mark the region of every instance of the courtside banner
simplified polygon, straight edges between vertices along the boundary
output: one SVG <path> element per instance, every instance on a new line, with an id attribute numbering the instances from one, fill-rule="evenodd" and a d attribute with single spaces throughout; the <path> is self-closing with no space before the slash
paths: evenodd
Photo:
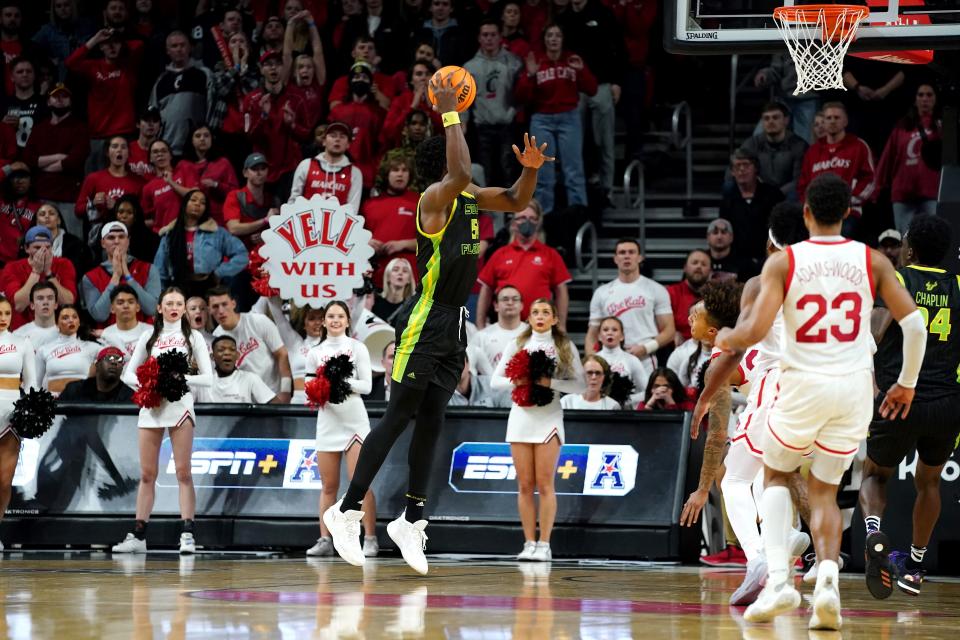
<path id="1" fill-rule="evenodd" d="M 280 215 L 270 217 L 270 228 L 263 231 L 260 255 L 266 260 L 263 267 L 269 275 L 269 286 L 279 289 L 281 298 L 290 299 L 299 306 L 321 307 L 331 300 L 349 300 L 353 295 L 353 290 L 363 286 L 363 274 L 370 269 L 369 261 L 375 252 L 369 243 L 372 236 L 369 230 L 364 229 L 364 218 L 334 198 L 314 195 L 310 200 L 298 196 L 294 202 L 282 204 Z"/>
<path id="2" fill-rule="evenodd" d="M 227 405 L 198 405 L 197 425 L 189 467 L 197 494 L 197 517 L 316 519 L 322 483 L 315 444 L 316 416 L 306 407 Z M 624 412 L 568 412 L 565 421 L 568 441 L 562 448 L 553 479 L 559 496 L 557 522 L 604 525 L 669 526 L 682 496 L 681 459 L 686 453 L 682 414 L 637 415 Z M 29 517 L 35 515 L 81 516 L 104 515 L 129 517 L 135 509 L 140 472 L 136 407 L 88 407 L 73 413 L 69 404 L 43 438 L 23 441 L 8 515 Z M 503 442 L 508 411 L 451 407 L 437 444 L 430 488 L 430 518 L 435 520 L 516 523 L 516 470 L 507 443 Z M 382 518 L 403 510 L 408 477 L 407 455 L 413 424 L 392 449 L 373 486 Z M 168 437 L 161 443 L 156 490 L 155 514 L 174 516 L 179 513 L 176 460 Z M 383 406 L 370 407 L 371 421 L 376 422 Z M 344 464 L 339 489 L 349 486 Z"/>

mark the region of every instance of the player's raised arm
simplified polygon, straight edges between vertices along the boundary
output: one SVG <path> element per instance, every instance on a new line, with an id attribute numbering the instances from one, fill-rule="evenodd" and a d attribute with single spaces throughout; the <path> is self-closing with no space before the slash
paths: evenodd
<path id="1" fill-rule="evenodd" d="M 892 316 L 900 325 L 903 336 L 902 346 L 903 356 L 901 370 L 898 380 L 887 392 L 880 409 L 880 414 L 885 418 L 897 419 L 899 413 L 904 419 L 909 412 L 924 356 L 926 347 L 926 323 L 910 295 L 897 278 L 895 270 L 887 258 L 875 250 L 871 249 L 870 256 L 877 294 L 883 301 Z"/>
<path id="2" fill-rule="evenodd" d="M 715 346 L 725 352 L 741 357 L 749 347 L 763 339 L 775 321 L 778 310 L 782 307 L 784 301 L 786 280 L 789 264 L 789 250 L 770 255 L 764 264 L 760 279 L 760 291 L 748 314 L 738 320 L 737 326 L 733 329 L 723 329 L 718 333 Z"/>
<path id="3" fill-rule="evenodd" d="M 451 202 L 463 191 L 469 187 L 471 179 L 471 161 L 468 147 L 462 129 L 457 111 L 457 95 L 463 86 L 463 82 L 453 85 L 452 74 L 436 83 L 432 78 L 430 84 L 436 100 L 435 109 L 442 114 L 445 130 L 446 172 L 439 181 L 430 185 L 423 194 L 420 204 L 421 213 L 432 215 L 442 214 L 445 220 Z"/>
<path id="4" fill-rule="evenodd" d="M 524 148 L 522 152 L 515 143 L 512 148 L 518 160 L 523 167 L 521 175 L 512 187 L 492 187 L 482 188 L 472 185 L 471 192 L 475 194 L 479 208 L 483 210 L 509 212 L 519 212 L 527 207 L 536 187 L 538 170 L 546 162 L 552 162 L 556 158 L 545 155 L 547 144 L 537 145 L 536 138 L 525 132 L 524 137 Z"/>

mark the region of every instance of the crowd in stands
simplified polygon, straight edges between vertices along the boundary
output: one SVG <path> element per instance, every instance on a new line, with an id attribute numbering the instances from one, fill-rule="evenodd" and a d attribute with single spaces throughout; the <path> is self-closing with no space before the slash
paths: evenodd
<path id="1" fill-rule="evenodd" d="M 791 96 L 795 75 L 786 57 L 776 56 L 755 80 L 780 97 L 763 108 L 757 131 L 733 154 L 718 219 L 709 222 L 704 248 L 689 252 L 680 281 L 665 287 L 642 274 L 644 246 L 629 238 L 616 244 L 617 278 L 594 291 L 587 327 L 568 327 L 570 273 L 561 254 L 544 241 L 544 219 L 562 208 L 592 206 L 613 189 L 615 116 L 627 123 L 627 157 L 641 153 L 639 114 L 647 95 L 645 75 L 657 3 L 634 0 L 245 0 L 51 1 L 49 7 L 0 1 L 0 45 L 5 55 L 3 103 L 0 109 L 0 290 L 14 305 L 12 330 L 32 338 L 43 384 L 67 400 L 127 401 L 119 373 L 142 332 L 150 330 L 161 289 L 174 284 L 185 292 L 190 323 L 206 336 L 219 378 L 199 401 L 302 403 L 306 353 L 321 340 L 318 311 L 260 297 L 251 287 L 250 256 L 282 204 L 300 196 L 329 195 L 363 215 L 373 236 L 372 288 L 348 303 L 391 325 L 417 284 L 415 220 L 420 184 L 412 156 L 420 141 L 444 131 L 426 96 L 428 79 L 442 65 L 464 65 L 477 80 L 477 100 L 464 117 L 477 184 L 510 185 L 519 172 L 510 147 L 525 130 L 547 143 L 559 162 L 540 172 L 535 201 L 505 222 L 486 213 L 480 219 L 482 267 L 474 290 L 467 362 L 452 404 L 509 407 L 510 397 L 489 385 L 506 345 L 524 331 L 530 304 L 540 297 L 555 301 L 560 329 L 587 333 L 583 349 L 587 391 L 563 402 L 566 408 L 676 409 L 688 406 L 710 347 L 691 338 L 688 315 L 706 281 L 750 278 L 765 260 L 769 210 L 782 200 L 802 202 L 805 185 L 824 170 L 841 174 L 853 187 L 857 217 L 888 192 L 896 224 L 874 241 L 893 248 L 914 213 L 935 207 L 939 175 L 934 151 L 940 132 L 936 86 L 912 83 L 895 67 L 851 67 L 845 76 L 850 95 L 842 102 L 814 94 Z M 897 109 L 908 91 L 916 91 L 909 112 L 882 136 L 867 107 L 880 102 Z M 377 375 L 369 399 L 389 397 L 393 344 L 373 355 Z M 606 397 L 615 374 L 630 379 L 635 390 L 621 404 Z"/>

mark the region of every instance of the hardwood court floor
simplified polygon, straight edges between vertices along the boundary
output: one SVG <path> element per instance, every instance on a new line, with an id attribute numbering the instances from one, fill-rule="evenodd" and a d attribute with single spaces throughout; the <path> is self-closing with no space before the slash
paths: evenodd
<path id="1" fill-rule="evenodd" d="M 129 639 L 338 638 L 549 639 L 586 638 L 607 640 L 669 638 L 769 639 L 818 638 L 956 638 L 960 621 L 960 581 L 931 580 L 918 600 L 897 593 L 886 601 L 875 601 L 867 594 L 861 576 L 842 574 L 845 622 L 843 633 L 807 633 L 805 612 L 782 617 L 773 625 L 748 625 L 725 602 L 743 575 L 736 571 L 618 563 L 558 561 L 550 565 L 524 565 L 500 559 L 431 557 L 431 575 L 420 578 L 396 558 L 378 558 L 361 570 L 337 560 L 282 556 L 202 554 L 190 559 L 164 553 L 120 558 L 98 553 L 5 553 L 0 561 L 0 639 Z"/>

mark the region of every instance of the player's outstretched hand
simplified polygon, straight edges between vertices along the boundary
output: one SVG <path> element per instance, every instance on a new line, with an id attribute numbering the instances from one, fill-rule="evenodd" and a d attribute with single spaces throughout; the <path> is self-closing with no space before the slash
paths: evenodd
<path id="1" fill-rule="evenodd" d="M 518 160 L 522 166 L 531 168 L 538 169 L 546 162 L 551 162 L 555 160 L 555 157 L 543 155 L 548 143 L 543 143 L 538 147 L 536 143 L 536 138 L 528 133 L 524 133 L 524 148 L 522 153 L 516 144 L 512 145 L 513 150 Z"/>
<path id="2" fill-rule="evenodd" d="M 453 83 L 453 74 L 449 74 L 445 77 L 440 78 L 438 83 L 432 77 L 430 81 L 430 86 L 436 101 L 432 108 L 441 114 L 457 110 L 458 100 L 458 96 L 464 84 L 463 80 L 455 85 Z"/>
<path id="3" fill-rule="evenodd" d="M 691 421 L 690 430 L 691 439 L 695 440 L 699 437 L 700 427 L 712 404 L 710 401 L 706 401 L 701 397 L 696 404 Z"/>
<path id="4" fill-rule="evenodd" d="M 699 519 L 700 514 L 709 496 L 709 491 L 701 491 L 699 489 L 691 493 L 683 507 L 680 519 L 680 525 L 691 527 L 695 525 Z"/>
<path id="5" fill-rule="evenodd" d="M 902 413 L 901 417 L 905 419 L 909 412 L 912 402 L 914 398 L 915 390 L 903 387 L 895 383 L 890 387 L 885 396 L 880 408 L 880 414 L 883 418 L 893 420 L 898 419 L 898 414 Z"/>

